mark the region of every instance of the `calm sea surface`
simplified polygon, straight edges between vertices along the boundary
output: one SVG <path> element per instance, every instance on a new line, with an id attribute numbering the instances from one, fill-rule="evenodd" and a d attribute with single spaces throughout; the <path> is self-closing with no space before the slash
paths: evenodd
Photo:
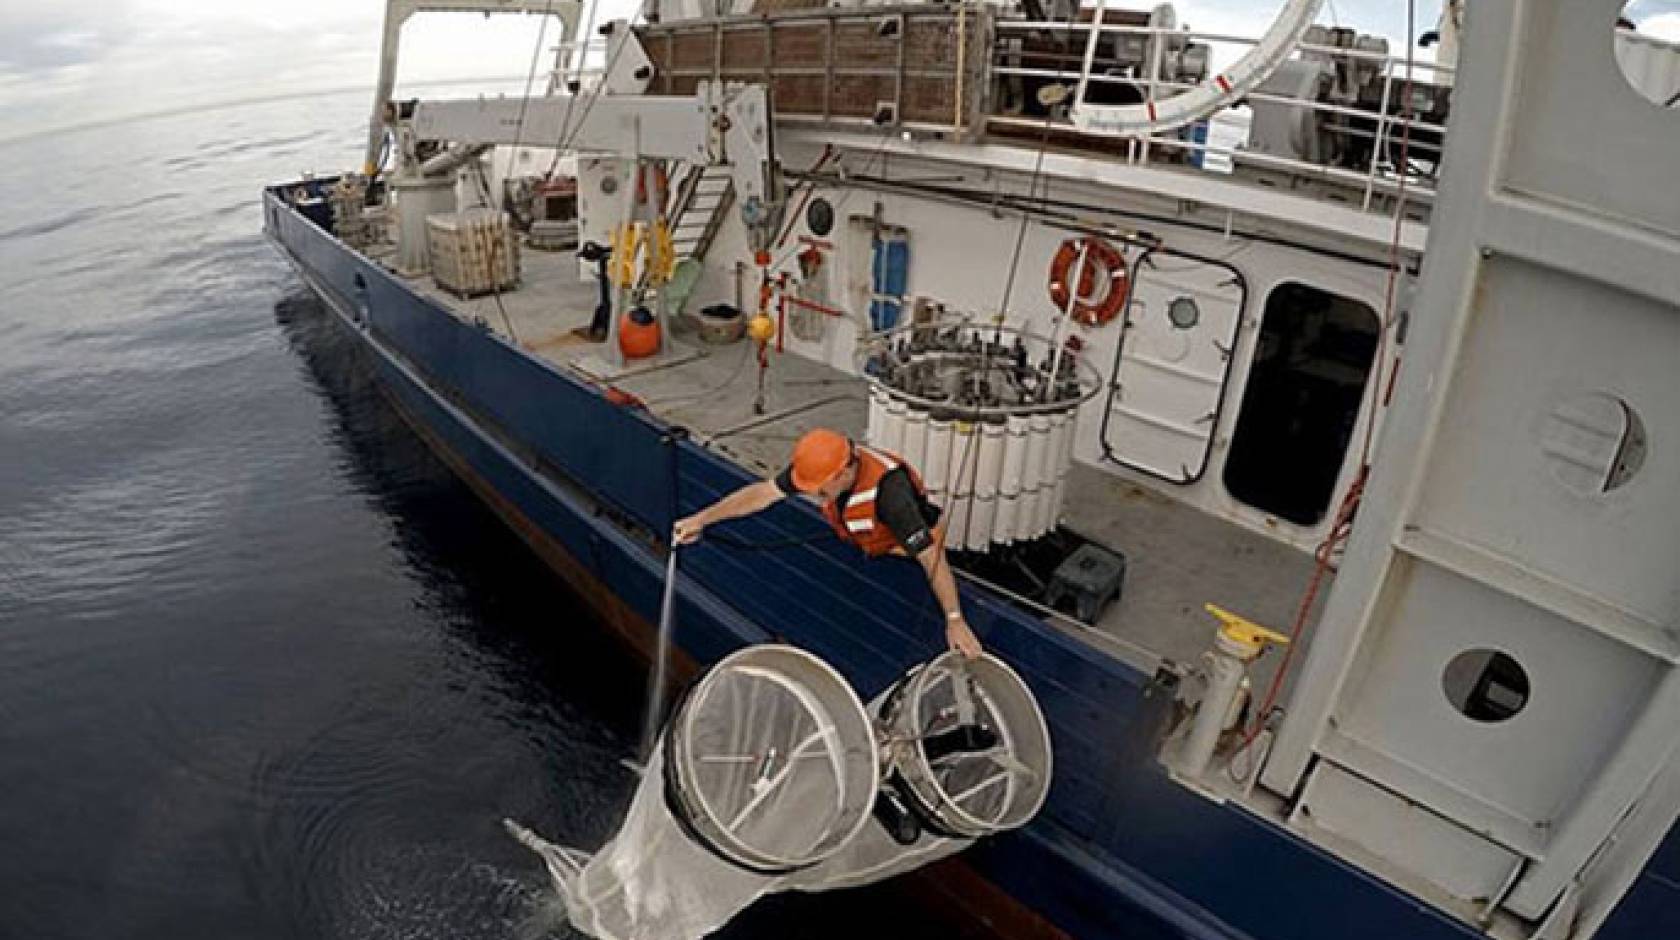
<path id="1" fill-rule="evenodd" d="M 557 842 L 593 848 L 610 836 L 635 784 L 619 760 L 633 753 L 642 704 L 643 668 L 602 636 L 583 607 L 418 442 L 389 409 L 329 317 L 260 234 L 259 189 L 265 183 L 359 163 L 366 95 L 352 94 L 251 105 L 120 124 L 0 145 L 0 938 L 531 938 L 568 935 L 536 858 L 501 832 L 501 817 L 519 818 Z M 899 889 L 768 902 L 730 926 L 727 937 L 939 936 Z"/>

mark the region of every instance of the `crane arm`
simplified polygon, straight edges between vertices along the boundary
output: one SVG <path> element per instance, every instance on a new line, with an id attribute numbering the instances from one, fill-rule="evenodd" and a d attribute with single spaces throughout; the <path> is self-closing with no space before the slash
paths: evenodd
<path id="1" fill-rule="evenodd" d="M 773 120 L 767 91 L 763 85 L 702 82 L 693 97 L 643 95 L 557 94 L 525 101 L 519 98 L 416 101 L 407 120 L 413 137 L 472 145 L 564 146 L 568 149 L 730 167 L 739 203 L 765 220 L 773 220 L 782 201 L 783 186 L 774 144 Z"/>

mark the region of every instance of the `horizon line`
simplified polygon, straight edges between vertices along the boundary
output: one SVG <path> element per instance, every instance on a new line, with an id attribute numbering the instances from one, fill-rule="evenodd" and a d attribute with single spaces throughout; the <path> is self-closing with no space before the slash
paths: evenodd
<path id="1" fill-rule="evenodd" d="M 372 89 L 371 82 L 231 98 L 100 118 L 28 131 L 8 137 L 0 137 L 0 147 L 66 133 L 177 116 L 190 113 L 215 111 L 244 105 L 263 104 L 330 94 L 340 94 Z M 429 87 L 480 82 L 525 81 L 524 75 L 507 75 L 430 79 L 406 83 L 404 87 Z"/>

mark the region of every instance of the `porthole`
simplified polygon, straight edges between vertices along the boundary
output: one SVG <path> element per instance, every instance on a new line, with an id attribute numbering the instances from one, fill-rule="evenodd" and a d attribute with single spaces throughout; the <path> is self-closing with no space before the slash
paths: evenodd
<path id="1" fill-rule="evenodd" d="M 1448 663 L 1442 675 L 1443 692 L 1453 708 L 1466 717 L 1481 723 L 1499 723 L 1513 718 L 1525 708 L 1530 696 L 1530 684 L 1528 675 L 1519 662 L 1504 652 L 1482 648 L 1461 652 Z"/>
<path id="2" fill-rule="evenodd" d="M 1558 403 L 1545 419 L 1540 432 L 1541 451 L 1553 478 L 1567 488 L 1583 496 L 1600 496 L 1622 487 L 1635 477 L 1644 464 L 1648 444 L 1645 423 L 1627 400 L 1604 392 L 1589 392 L 1572 396 Z"/>
<path id="3" fill-rule="evenodd" d="M 1617 18 L 1612 33 L 1613 53 L 1621 73 L 1632 88 L 1647 100 L 1661 107 L 1680 111 L 1680 71 L 1672 66 L 1680 52 L 1680 10 L 1670 4 L 1645 0 L 1630 0 Z"/>
<path id="4" fill-rule="evenodd" d="M 1188 330 L 1193 328 L 1199 323 L 1200 315 L 1200 308 L 1194 299 L 1186 296 L 1179 296 L 1170 301 L 1167 307 L 1167 315 L 1174 328 L 1181 330 Z"/>
<path id="5" fill-rule="evenodd" d="M 825 237 L 832 231 L 834 219 L 833 205 L 826 198 L 818 197 L 813 199 L 807 209 L 806 216 L 807 225 L 812 234 L 819 238 Z"/>

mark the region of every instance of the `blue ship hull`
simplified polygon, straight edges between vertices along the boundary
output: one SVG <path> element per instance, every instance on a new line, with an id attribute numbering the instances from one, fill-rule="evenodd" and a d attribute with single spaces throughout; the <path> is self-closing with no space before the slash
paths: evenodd
<path id="1" fill-rule="evenodd" d="M 1022 831 L 984 842 L 927 880 L 1005 935 L 1153 938 L 1471 938 L 1482 934 L 1236 805 L 1213 803 L 1172 782 L 1153 756 L 1173 695 L 1157 680 L 1069 637 L 983 590 L 966 590 L 965 607 L 987 646 L 1018 668 L 1038 695 L 1051 727 L 1058 762 L 1051 797 L 1039 819 Z M 279 194 L 300 184 L 287 184 L 264 194 L 265 228 L 364 348 L 396 406 L 433 449 L 632 643 L 648 649 L 660 598 L 663 558 L 655 533 L 669 532 L 672 521 L 752 479 L 745 470 L 695 444 L 645 411 L 621 408 L 593 388 L 454 316 L 293 210 Z M 745 644 L 779 638 L 823 656 L 862 690 L 878 690 L 941 647 L 942 623 L 912 562 L 872 562 L 832 539 L 758 553 L 704 541 L 683 554 L 675 642 L 693 665 L 708 663 Z M 1672 834 L 1598 937 L 1680 936 L 1680 837 Z M 826 529 L 813 509 L 789 502 L 732 526 L 747 540 L 785 540 Z"/>

